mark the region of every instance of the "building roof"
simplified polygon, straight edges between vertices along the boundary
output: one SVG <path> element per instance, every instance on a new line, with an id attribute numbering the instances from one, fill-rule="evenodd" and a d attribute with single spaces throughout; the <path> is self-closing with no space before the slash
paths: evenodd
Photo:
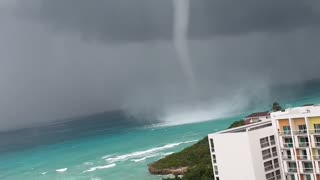
<path id="1" fill-rule="evenodd" d="M 263 112 L 259 112 L 253 113 L 247 116 L 246 118 L 252 117 L 250 118 L 255 117 L 268 116 L 269 116 L 269 112 L 267 111 Z"/>

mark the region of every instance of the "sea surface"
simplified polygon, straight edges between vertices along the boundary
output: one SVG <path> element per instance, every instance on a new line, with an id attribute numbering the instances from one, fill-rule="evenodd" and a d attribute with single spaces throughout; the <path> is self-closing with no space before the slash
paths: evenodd
<path id="1" fill-rule="evenodd" d="M 113 121 L 105 121 L 106 116 L 97 116 L 87 117 L 77 121 L 72 120 L 53 123 L 45 126 L 0 133 L 0 180 L 26 180 L 30 179 L 49 180 L 55 179 L 68 180 L 78 179 L 82 180 L 137 180 L 157 180 L 163 177 L 150 175 L 147 170 L 147 164 L 164 157 L 172 153 L 177 152 L 195 143 L 210 133 L 225 129 L 233 122 L 240 119 L 253 111 L 249 110 L 248 111 L 229 117 L 197 123 L 173 126 L 167 126 L 132 124 L 130 120 L 120 120 L 126 118 L 116 113 L 107 117 L 113 119 Z M 316 90 L 304 93 L 298 96 L 280 100 L 282 104 L 289 104 L 293 107 L 311 103 L 320 103 L 320 91 Z M 265 106 L 262 105 L 253 110 L 265 110 Z"/>

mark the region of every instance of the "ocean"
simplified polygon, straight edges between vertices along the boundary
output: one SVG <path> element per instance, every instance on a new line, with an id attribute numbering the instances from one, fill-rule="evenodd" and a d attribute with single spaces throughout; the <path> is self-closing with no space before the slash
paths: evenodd
<path id="1" fill-rule="evenodd" d="M 121 122 L 121 118 L 129 118 L 115 114 L 108 118 L 115 118 L 115 121 L 107 121 L 101 116 L 86 117 L 79 121 L 74 120 L 57 122 L 45 126 L 0 133 L 0 180 L 26 180 L 30 179 L 49 180 L 55 179 L 68 180 L 78 179 L 82 180 L 126 180 L 130 179 L 149 180 L 158 180 L 162 178 L 161 176 L 156 176 L 148 174 L 147 165 L 150 163 L 172 153 L 177 152 L 195 143 L 210 133 L 225 129 L 233 122 L 240 119 L 253 111 L 249 110 L 248 111 L 229 117 L 196 123 L 173 126 L 166 126 L 135 124 L 130 120 Z M 317 88 L 315 91 L 310 92 L 288 99 L 281 100 L 281 104 L 289 104 L 293 107 L 311 103 L 320 103 L 320 94 Z M 265 110 L 265 106 L 261 105 L 253 110 Z"/>

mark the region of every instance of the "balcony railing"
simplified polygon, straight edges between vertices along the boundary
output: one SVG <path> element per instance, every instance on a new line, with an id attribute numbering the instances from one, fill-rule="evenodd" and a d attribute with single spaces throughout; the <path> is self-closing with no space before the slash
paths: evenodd
<path id="1" fill-rule="evenodd" d="M 283 158 L 281 159 L 286 160 L 292 160 L 292 156 L 290 155 L 285 155 L 281 157 Z"/>
<path id="2" fill-rule="evenodd" d="M 297 159 L 300 160 L 308 160 L 308 156 L 306 155 L 297 155 Z"/>
<path id="3" fill-rule="evenodd" d="M 265 172 L 275 169 L 273 167 L 273 165 L 270 165 L 265 167 Z"/>
<path id="4" fill-rule="evenodd" d="M 303 172 L 306 173 L 313 173 L 313 168 L 303 168 Z"/>
<path id="5" fill-rule="evenodd" d="M 320 156 L 318 155 L 314 155 L 313 158 L 315 160 L 319 160 L 320 158 Z"/>
<path id="6" fill-rule="evenodd" d="M 301 129 L 299 130 L 293 130 L 293 134 L 298 135 L 306 135 L 307 133 L 307 129 Z"/>
<path id="7" fill-rule="evenodd" d="M 291 131 L 289 130 L 285 131 L 279 131 L 279 135 L 285 136 L 285 135 L 289 136 L 288 135 L 290 136 L 291 135 Z"/>
<path id="8" fill-rule="evenodd" d="M 320 134 L 320 129 L 310 129 L 309 132 L 311 134 Z"/>
<path id="9" fill-rule="evenodd" d="M 293 147 L 293 143 L 283 143 L 283 147 L 288 148 L 292 148 Z"/>
<path id="10" fill-rule="evenodd" d="M 299 147 L 308 147 L 309 146 L 309 142 L 299 142 Z"/>
<path id="11" fill-rule="evenodd" d="M 273 157 L 271 155 L 271 153 L 267 154 L 264 154 L 263 156 L 263 160 Z"/>
<path id="12" fill-rule="evenodd" d="M 288 172 L 297 172 L 297 168 L 288 168 Z"/>

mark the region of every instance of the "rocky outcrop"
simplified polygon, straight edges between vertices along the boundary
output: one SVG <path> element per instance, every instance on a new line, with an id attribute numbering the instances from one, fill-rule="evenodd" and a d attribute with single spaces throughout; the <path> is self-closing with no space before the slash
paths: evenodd
<path id="1" fill-rule="evenodd" d="M 182 175 L 187 171 L 188 167 L 171 168 L 161 169 L 157 169 L 152 166 L 153 165 L 148 165 L 148 169 L 151 174 L 158 175 L 167 175 L 171 174 L 176 175 Z"/>

